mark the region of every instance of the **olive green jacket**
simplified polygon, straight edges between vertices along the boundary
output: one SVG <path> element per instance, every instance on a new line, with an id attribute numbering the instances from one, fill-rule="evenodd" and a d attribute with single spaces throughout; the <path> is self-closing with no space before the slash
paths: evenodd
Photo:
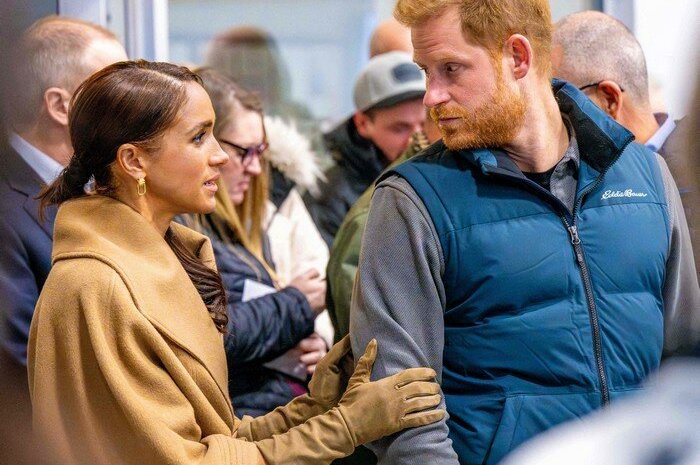
<path id="1" fill-rule="evenodd" d="M 358 266 L 362 238 L 368 216 L 371 199 L 375 187 L 373 183 L 357 200 L 344 219 L 333 242 L 327 269 L 328 290 L 327 295 L 327 306 L 335 331 L 335 338 L 336 342 L 349 333 L 349 325 L 350 303 L 354 281 Z M 425 149 L 429 144 L 426 136 L 422 133 L 415 133 L 406 151 L 390 165 L 387 169 L 393 168 Z"/>

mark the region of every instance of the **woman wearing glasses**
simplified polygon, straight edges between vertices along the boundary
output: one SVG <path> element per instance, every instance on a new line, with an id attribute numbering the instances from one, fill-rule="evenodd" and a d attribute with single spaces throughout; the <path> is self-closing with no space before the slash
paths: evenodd
<path id="1" fill-rule="evenodd" d="M 230 378 L 229 391 L 238 413 L 254 416 L 262 415 L 306 392 L 307 367 L 313 367 L 325 353 L 326 343 L 314 334 L 314 319 L 325 307 L 325 283 L 316 271 L 309 271 L 291 280 L 286 287 L 282 286 L 272 265 L 263 225 L 268 189 L 267 162 L 260 156 L 268 147 L 260 101 L 257 96 L 243 89 L 230 79 L 211 69 L 203 69 L 198 72 L 213 103 L 217 119 L 213 133 L 230 160 L 221 170 L 216 209 L 212 213 L 197 216 L 192 224 L 196 229 L 210 237 L 229 300 L 230 325 L 225 340 Z"/>
<path id="2" fill-rule="evenodd" d="M 225 385 L 238 381 L 229 377 L 222 342 L 229 326 L 225 292 L 215 268 L 209 239 L 171 220 L 178 214 L 211 212 L 215 207 L 219 170 L 229 159 L 212 134 L 216 114 L 197 74 L 172 64 L 138 61 L 113 64 L 90 77 L 78 88 L 71 103 L 69 128 L 74 154 L 67 168 L 42 194 L 42 205 L 59 204 L 54 231 L 53 265 L 37 303 L 29 338 L 28 366 L 34 433 L 56 456 L 56 464 L 253 465 L 296 463 L 320 465 L 350 453 L 355 446 L 410 427 L 428 424 L 444 417 L 444 411 L 434 409 L 440 400 L 438 384 L 429 381 L 436 373 L 427 368 L 415 368 L 372 383 L 369 378 L 377 347 L 373 341 L 353 372 L 347 340 L 335 346 L 319 365 L 310 384 L 310 392 L 265 417 L 237 419 Z M 87 196 L 83 186 L 93 178 L 95 191 Z"/>

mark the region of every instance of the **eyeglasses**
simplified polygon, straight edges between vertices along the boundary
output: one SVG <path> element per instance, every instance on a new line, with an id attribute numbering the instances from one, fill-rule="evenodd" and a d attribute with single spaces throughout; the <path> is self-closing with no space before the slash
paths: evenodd
<path id="1" fill-rule="evenodd" d="M 260 157 L 269 147 L 269 143 L 265 141 L 258 145 L 256 145 L 245 147 L 239 145 L 224 139 L 218 138 L 217 140 L 222 143 L 226 144 L 236 149 L 242 165 L 246 167 L 251 163 L 254 157 Z"/>
<path id="2" fill-rule="evenodd" d="M 593 83 L 579 87 L 577 88 L 581 91 L 583 91 L 588 88 L 595 87 L 599 86 L 601 83 L 605 81 L 606 80 L 603 80 Z M 621 86 L 619 91 L 624 92 L 624 90 Z"/>

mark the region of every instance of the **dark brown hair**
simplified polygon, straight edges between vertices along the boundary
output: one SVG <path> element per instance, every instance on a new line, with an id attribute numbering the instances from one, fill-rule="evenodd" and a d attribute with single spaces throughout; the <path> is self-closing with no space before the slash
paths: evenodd
<path id="1" fill-rule="evenodd" d="M 111 169 L 120 145 L 128 143 L 141 147 L 148 151 L 156 149 L 165 131 L 175 123 L 180 109 L 186 101 L 186 83 L 201 83 L 201 78 L 187 68 L 167 63 L 152 62 L 137 60 L 117 63 L 109 66 L 91 76 L 78 89 L 72 98 L 69 116 L 69 130 L 74 153 L 69 164 L 55 181 L 40 193 L 42 209 L 51 204 L 59 205 L 65 201 L 85 195 L 83 186 L 93 177 L 96 193 L 113 197 L 115 190 L 115 181 Z M 218 330 L 224 332 L 228 322 L 225 291 L 219 274 L 201 262 L 169 229 L 165 235 L 165 239 L 181 263 L 206 305 Z"/>

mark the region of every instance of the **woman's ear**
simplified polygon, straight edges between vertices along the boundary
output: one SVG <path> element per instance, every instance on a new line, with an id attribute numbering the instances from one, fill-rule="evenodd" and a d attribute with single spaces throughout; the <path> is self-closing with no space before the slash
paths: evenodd
<path id="1" fill-rule="evenodd" d="M 57 123 L 63 126 L 68 126 L 68 115 L 71 96 L 69 92 L 64 89 L 57 87 L 50 87 L 44 93 L 44 106 L 50 118 Z"/>
<path id="2" fill-rule="evenodd" d="M 146 177 L 146 171 L 145 154 L 144 150 L 132 144 L 127 143 L 122 145 L 117 149 L 116 160 L 116 167 L 126 175 L 136 180 Z"/>
<path id="3" fill-rule="evenodd" d="M 527 75 L 532 65 L 533 57 L 533 51 L 530 43 L 526 37 L 520 34 L 514 34 L 509 37 L 505 44 L 505 55 L 503 56 L 510 58 L 513 75 L 514 79 L 522 79 Z"/>

